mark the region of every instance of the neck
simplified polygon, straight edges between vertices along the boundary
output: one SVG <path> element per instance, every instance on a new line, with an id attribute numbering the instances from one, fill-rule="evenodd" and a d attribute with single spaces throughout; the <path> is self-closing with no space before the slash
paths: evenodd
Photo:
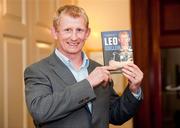
<path id="1" fill-rule="evenodd" d="M 68 57 L 71 61 L 75 67 L 75 68 L 79 69 L 83 62 L 82 56 L 81 52 L 79 55 L 74 55 L 73 53 L 73 55 Z"/>
<path id="2" fill-rule="evenodd" d="M 75 68 L 78 69 L 79 69 L 83 62 L 82 56 L 82 52 L 75 53 L 71 54 L 69 54 L 62 52 L 58 49 L 61 53 L 69 59 L 70 59 L 70 60 Z"/>
<path id="3" fill-rule="evenodd" d="M 122 49 L 127 50 L 128 50 L 128 46 L 122 46 Z"/>

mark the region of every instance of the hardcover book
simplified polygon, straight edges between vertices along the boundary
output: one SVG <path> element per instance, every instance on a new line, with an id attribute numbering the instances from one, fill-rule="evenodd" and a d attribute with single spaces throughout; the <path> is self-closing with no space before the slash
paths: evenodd
<path id="1" fill-rule="evenodd" d="M 121 30 L 117 31 L 111 31 L 101 32 L 103 51 L 103 55 L 104 65 L 109 65 L 113 67 L 115 69 L 110 73 L 121 73 L 121 70 L 124 65 L 128 63 L 133 63 L 133 54 L 131 32 L 130 30 Z"/>

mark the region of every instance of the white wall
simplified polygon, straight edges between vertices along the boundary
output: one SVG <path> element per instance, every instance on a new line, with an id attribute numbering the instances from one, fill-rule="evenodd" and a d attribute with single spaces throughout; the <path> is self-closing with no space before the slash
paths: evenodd
<path id="1" fill-rule="evenodd" d="M 86 48 L 89 50 L 101 50 L 101 37 L 100 33 L 101 31 L 116 30 L 125 29 L 129 29 L 131 28 L 130 21 L 130 0 L 78 0 L 78 5 L 84 8 L 87 13 L 89 17 L 90 22 L 91 34 L 88 40 L 87 39 Z"/>

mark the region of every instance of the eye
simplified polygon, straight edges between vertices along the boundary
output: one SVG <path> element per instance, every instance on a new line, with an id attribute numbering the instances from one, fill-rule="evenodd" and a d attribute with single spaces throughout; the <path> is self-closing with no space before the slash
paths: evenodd
<path id="1" fill-rule="evenodd" d="M 84 29 L 78 28 L 77 31 L 80 32 L 84 32 Z"/>
<path id="2" fill-rule="evenodd" d="M 65 32 L 70 32 L 72 30 L 69 28 L 64 29 Z"/>

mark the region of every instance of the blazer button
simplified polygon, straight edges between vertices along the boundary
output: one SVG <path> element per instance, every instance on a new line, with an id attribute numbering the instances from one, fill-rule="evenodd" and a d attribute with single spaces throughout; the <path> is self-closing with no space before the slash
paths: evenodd
<path id="1" fill-rule="evenodd" d="M 89 99 L 89 97 L 85 97 L 87 98 L 83 98 L 83 99 L 79 101 L 79 105 L 80 104 L 87 102 Z"/>
<path id="2" fill-rule="evenodd" d="M 89 99 L 89 97 L 87 97 L 83 100 L 88 101 Z"/>
<path id="3" fill-rule="evenodd" d="M 82 104 L 84 100 L 84 99 L 83 99 L 78 102 L 80 104 Z"/>

